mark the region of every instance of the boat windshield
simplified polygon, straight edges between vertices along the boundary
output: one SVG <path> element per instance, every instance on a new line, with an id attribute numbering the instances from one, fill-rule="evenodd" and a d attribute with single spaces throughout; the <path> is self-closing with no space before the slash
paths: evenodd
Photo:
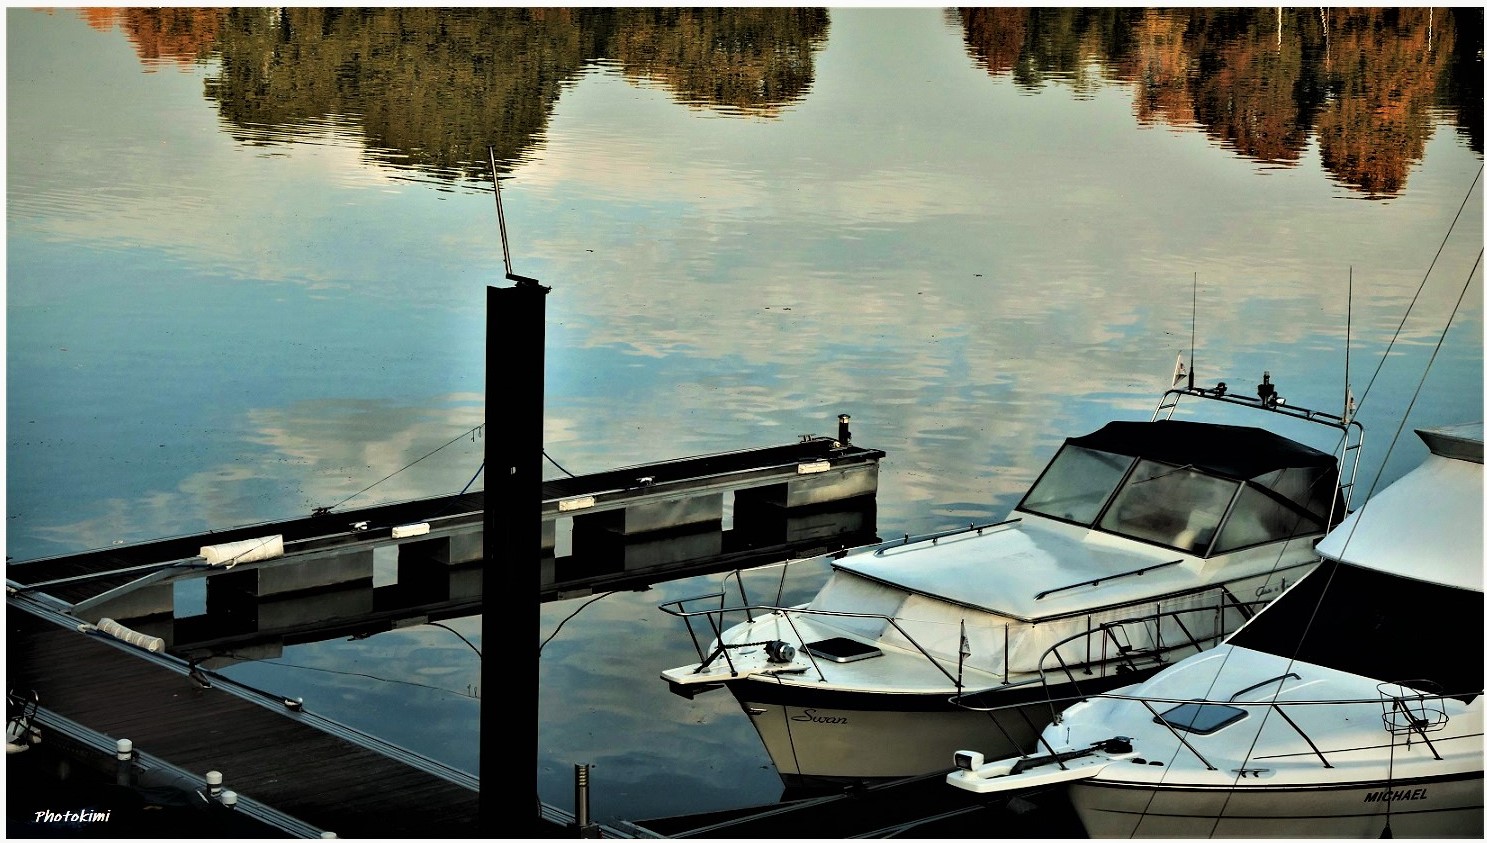
<path id="1" fill-rule="evenodd" d="M 1018 507 L 1023 510 L 1089 526 L 1103 509 L 1134 461 L 1132 457 L 1067 444 L 1057 455 Z"/>
<path id="2" fill-rule="evenodd" d="M 1017 509 L 1200 555 L 1226 552 L 1323 530 L 1336 473 L 1316 466 L 1280 468 L 1243 480 L 1217 475 L 1193 465 L 1179 465 L 1161 460 L 1120 454 L 1066 443 L 1020 504 Z"/>
<path id="3" fill-rule="evenodd" d="M 1237 482 L 1204 474 L 1190 468 L 1173 466 L 1150 460 L 1140 460 L 1116 495 L 1099 522 L 1099 528 L 1104 531 L 1191 551 L 1201 551 L 1209 546 L 1239 486 Z"/>

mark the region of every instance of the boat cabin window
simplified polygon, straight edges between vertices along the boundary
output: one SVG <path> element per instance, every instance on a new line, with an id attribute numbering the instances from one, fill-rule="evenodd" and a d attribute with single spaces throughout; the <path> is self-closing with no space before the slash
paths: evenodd
<path id="1" fill-rule="evenodd" d="M 1071 522 L 1088 525 L 1097 517 L 1134 460 L 1133 457 L 1066 445 L 1055 457 L 1017 508 Z"/>

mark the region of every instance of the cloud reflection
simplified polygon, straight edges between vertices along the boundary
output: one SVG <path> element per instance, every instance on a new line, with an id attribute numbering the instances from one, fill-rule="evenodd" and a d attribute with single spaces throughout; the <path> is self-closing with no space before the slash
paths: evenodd
<path id="1" fill-rule="evenodd" d="M 248 412 L 243 438 L 214 464 L 199 466 L 179 479 L 173 488 L 143 491 L 139 500 L 107 499 L 89 504 L 89 518 L 32 527 L 36 540 L 76 550 L 249 524 L 309 513 L 314 507 L 335 505 L 341 510 L 460 492 L 476 476 L 485 455 L 480 432 L 470 433 L 486 421 L 480 395 L 456 394 L 442 396 L 431 404 L 414 406 L 375 400 L 314 400 Z M 12 542 L 11 554 L 23 553 L 28 544 Z"/>

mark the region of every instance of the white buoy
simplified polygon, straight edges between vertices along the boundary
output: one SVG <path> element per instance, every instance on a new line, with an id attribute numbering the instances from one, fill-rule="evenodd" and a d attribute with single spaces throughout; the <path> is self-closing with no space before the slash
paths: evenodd
<path id="1" fill-rule="evenodd" d="M 232 808 L 236 806 L 238 800 L 238 796 L 235 791 L 227 790 L 221 794 L 220 803 L 226 807 Z"/>
<path id="2" fill-rule="evenodd" d="M 214 798 L 219 797 L 223 791 L 223 774 L 219 771 L 210 771 L 205 775 L 205 780 L 208 787 L 209 794 Z"/>

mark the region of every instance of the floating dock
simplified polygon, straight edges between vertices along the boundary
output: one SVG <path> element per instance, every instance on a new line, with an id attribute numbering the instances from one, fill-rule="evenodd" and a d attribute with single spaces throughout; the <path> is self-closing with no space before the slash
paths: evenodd
<path id="1" fill-rule="evenodd" d="M 8 601 L 9 648 L 6 679 L 12 688 L 33 692 L 46 713 L 113 740 L 127 740 L 141 752 L 205 780 L 207 772 L 221 772 L 226 787 L 301 823 L 305 828 L 346 837 L 419 836 L 475 836 L 477 829 L 478 779 L 351 730 L 304 710 L 295 701 L 274 697 L 206 672 L 175 656 L 126 643 L 96 631 L 80 631 L 78 620 L 27 597 Z M 43 742 L 51 732 L 41 720 Z"/>
<path id="2" fill-rule="evenodd" d="M 248 815 L 279 836 L 408 837 L 477 837 L 490 826 L 518 836 L 563 836 L 579 825 L 573 815 L 543 804 L 531 819 L 480 822 L 479 779 L 318 715 L 300 704 L 214 673 L 222 653 L 276 658 L 283 645 L 478 613 L 484 600 L 484 495 L 477 492 L 309 516 L 7 565 L 7 681 L 12 691 L 35 697 L 41 733 L 67 737 L 77 756 L 106 754 L 108 743 L 129 740 L 136 749 L 135 774 L 166 769 L 193 792 L 209 787 L 208 773 L 220 773 L 238 799 L 234 816 Z M 874 542 L 878 451 L 851 446 L 844 416 L 836 438 L 804 437 L 798 443 L 655 463 L 543 483 L 543 545 L 540 599 L 556 599 Z M 629 837 L 629 832 L 582 823 L 586 836 Z"/>
<path id="3" fill-rule="evenodd" d="M 882 838 L 902 837 L 965 840 L 988 838 L 1019 839 L 1039 838 L 1072 839 L 1087 837 L 1063 790 L 1052 788 L 1040 792 L 990 799 L 953 788 L 945 780 L 951 769 L 884 783 L 846 787 L 835 793 L 791 799 L 780 803 L 722 811 L 621 822 L 615 833 L 637 838 L 814 839 Z"/>

